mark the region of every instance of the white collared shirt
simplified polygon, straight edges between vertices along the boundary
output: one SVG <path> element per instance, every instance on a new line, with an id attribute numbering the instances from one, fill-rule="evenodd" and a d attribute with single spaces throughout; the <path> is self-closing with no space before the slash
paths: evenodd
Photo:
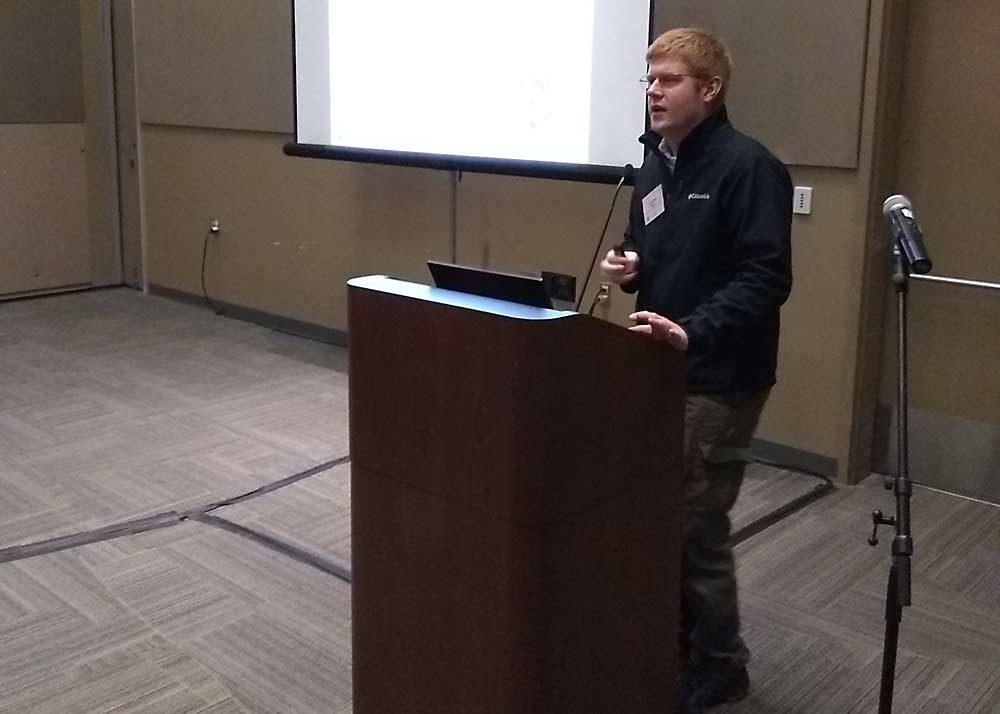
<path id="1" fill-rule="evenodd" d="M 666 139 L 662 139 L 658 148 L 667 160 L 667 163 L 671 174 L 674 172 L 676 165 L 677 158 L 671 149 Z"/>

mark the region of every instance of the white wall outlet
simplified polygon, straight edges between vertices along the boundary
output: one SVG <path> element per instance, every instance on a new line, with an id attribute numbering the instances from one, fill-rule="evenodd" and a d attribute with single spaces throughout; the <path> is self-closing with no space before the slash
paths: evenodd
<path id="1" fill-rule="evenodd" d="M 794 188 L 793 197 L 793 212 L 796 214 L 811 214 L 812 187 L 804 187 L 798 186 Z"/>

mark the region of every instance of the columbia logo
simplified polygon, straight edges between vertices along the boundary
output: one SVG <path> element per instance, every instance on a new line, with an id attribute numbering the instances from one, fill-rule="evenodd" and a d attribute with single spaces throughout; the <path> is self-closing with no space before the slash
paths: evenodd
<path id="1" fill-rule="evenodd" d="M 710 200 L 710 194 L 706 193 L 690 193 L 687 200 Z"/>

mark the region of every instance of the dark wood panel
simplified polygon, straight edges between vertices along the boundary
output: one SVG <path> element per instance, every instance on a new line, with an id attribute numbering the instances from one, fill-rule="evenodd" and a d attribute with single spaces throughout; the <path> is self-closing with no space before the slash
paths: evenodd
<path id="1" fill-rule="evenodd" d="M 681 356 L 663 345 L 600 321 L 578 315 L 547 321 L 520 320 L 350 287 L 353 608 L 356 712 L 589 713 L 672 711 L 674 691 L 680 537 L 683 513 L 679 491 L 683 400 Z"/>
<path id="2" fill-rule="evenodd" d="M 654 453 L 663 455 L 664 473 L 671 473 L 678 452 L 670 428 L 681 415 L 683 356 L 666 346 L 602 321 L 579 316 L 552 321 L 522 321 L 368 291 L 350 290 L 352 377 L 357 383 L 350 395 L 352 416 L 361 428 L 352 435 L 353 462 L 435 494 L 447 493 L 456 501 L 504 519 L 538 523 L 543 517 L 579 510 L 625 482 L 649 478 L 650 455 L 635 447 L 652 433 L 663 436 Z M 643 403 L 656 403 L 655 410 L 638 408 Z"/>

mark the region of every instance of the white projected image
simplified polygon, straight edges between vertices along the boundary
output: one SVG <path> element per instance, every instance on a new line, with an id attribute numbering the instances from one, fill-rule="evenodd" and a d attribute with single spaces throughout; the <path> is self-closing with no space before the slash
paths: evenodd
<path id="1" fill-rule="evenodd" d="M 493 158 L 574 165 L 556 169 L 577 172 L 642 162 L 642 147 L 636 139 L 645 129 L 645 97 L 637 80 L 645 71 L 644 55 L 648 41 L 650 0 L 294 0 L 295 56 L 296 145 L 308 147 L 309 155 L 418 165 L 496 167 Z"/>
<path id="2" fill-rule="evenodd" d="M 354 0 L 330 0 L 330 143 L 334 145 L 432 153 L 579 163 L 590 163 L 595 0 L 506 0 L 502 3 L 480 3 L 469 0 L 382 0 L 376 3 Z"/>

